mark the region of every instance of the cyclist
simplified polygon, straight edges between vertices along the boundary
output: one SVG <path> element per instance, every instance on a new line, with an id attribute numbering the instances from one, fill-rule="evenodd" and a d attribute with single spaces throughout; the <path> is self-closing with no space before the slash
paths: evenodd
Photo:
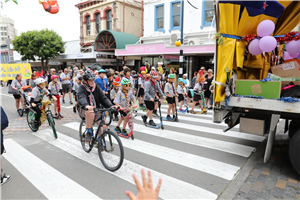
<path id="1" fill-rule="evenodd" d="M 93 128 L 92 128 L 94 121 L 98 119 L 100 117 L 100 113 L 94 113 L 94 108 L 100 108 L 101 105 L 105 107 L 105 108 L 109 108 L 113 106 L 102 90 L 98 84 L 95 84 L 95 80 L 96 76 L 91 70 L 87 71 L 83 74 L 83 81 L 78 90 L 77 96 L 78 100 L 78 112 L 81 118 L 85 118 L 86 122 L 86 127 L 87 133 L 85 137 L 86 142 L 91 142 L 93 134 Z"/>
<path id="2" fill-rule="evenodd" d="M 41 115 L 41 111 L 39 107 L 37 105 L 39 102 L 40 104 L 43 99 L 43 96 L 46 94 L 49 98 L 50 100 L 52 97 L 55 102 L 57 100 L 56 97 L 51 95 L 51 93 L 44 87 L 48 84 L 46 83 L 47 81 L 43 78 L 38 78 L 34 81 L 37 86 L 33 88 L 31 95 L 30 103 L 32 107 L 32 109 L 36 112 L 35 119 L 35 120 L 32 126 L 35 130 L 36 129 L 38 128 Z"/>

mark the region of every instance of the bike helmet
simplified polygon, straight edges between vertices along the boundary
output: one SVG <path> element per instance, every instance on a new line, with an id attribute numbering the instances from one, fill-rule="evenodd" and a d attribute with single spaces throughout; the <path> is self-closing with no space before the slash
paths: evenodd
<path id="1" fill-rule="evenodd" d="M 94 73 L 93 75 L 93 72 L 89 70 L 90 71 L 86 71 L 83 75 L 83 79 L 86 80 L 95 79 L 96 77 Z"/>
<path id="2" fill-rule="evenodd" d="M 132 77 L 134 78 L 138 78 L 138 75 L 136 74 Z"/>
<path id="3" fill-rule="evenodd" d="M 130 80 L 126 79 L 128 78 L 123 78 L 121 83 L 122 85 L 131 84 Z"/>
<path id="4" fill-rule="evenodd" d="M 43 78 L 38 78 L 33 82 L 37 83 L 35 84 L 38 85 L 42 83 L 45 83 L 47 81 Z"/>
<path id="5" fill-rule="evenodd" d="M 110 72 L 110 69 L 105 69 L 105 72 L 108 73 Z"/>
<path id="6" fill-rule="evenodd" d="M 175 78 L 175 75 L 174 74 L 170 74 L 169 73 L 168 78 Z"/>
<path id="7" fill-rule="evenodd" d="M 157 72 L 155 71 L 151 71 L 150 73 L 150 77 L 153 78 L 157 78 L 158 76 Z"/>
<path id="8" fill-rule="evenodd" d="M 54 78 L 59 78 L 59 76 L 57 75 L 52 75 L 51 78 L 52 81 Z"/>
<path id="9" fill-rule="evenodd" d="M 179 78 L 178 80 L 179 84 L 180 82 L 183 83 L 184 81 L 184 79 L 183 78 Z"/>
<path id="10" fill-rule="evenodd" d="M 107 73 L 106 70 L 102 69 L 101 69 L 97 72 L 100 73 Z"/>

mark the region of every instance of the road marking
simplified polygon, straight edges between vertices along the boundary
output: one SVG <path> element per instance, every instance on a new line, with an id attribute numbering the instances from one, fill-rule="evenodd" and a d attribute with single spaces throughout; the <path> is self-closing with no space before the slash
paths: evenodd
<path id="1" fill-rule="evenodd" d="M 231 130 L 224 133 L 223 130 L 219 129 L 217 129 L 201 126 L 194 125 L 177 122 L 164 121 L 163 124 L 169 126 L 177 128 L 182 128 L 198 132 L 206 132 L 212 134 L 220 135 L 237 138 L 243 139 L 256 141 L 258 142 L 262 142 L 265 138 L 266 137 L 252 134 L 243 133 L 241 132 L 231 131 Z M 133 119 L 139 121 L 143 121 L 142 120 L 140 117 L 137 117 Z"/>
<path id="2" fill-rule="evenodd" d="M 63 108 L 69 109 L 75 107 L 73 106 L 62 106 L 61 104 L 62 109 Z"/>
<path id="3" fill-rule="evenodd" d="M 12 164 L 12 165 L 16 167 L 19 172 L 24 176 L 44 195 L 49 199 L 100 199 L 100 198 L 66 176 L 35 156 L 12 139 L 7 139 L 5 142 L 5 147 L 8 153 L 3 156 Z"/>
<path id="4" fill-rule="evenodd" d="M 234 176 L 234 174 L 238 171 L 239 167 L 228 164 L 203 157 L 180 151 L 165 147 L 146 142 L 136 139 L 134 141 L 125 139 L 122 142 L 123 146 L 127 148 L 159 158 L 185 167 L 190 168 L 210 174 L 214 175 L 227 180 L 231 180 Z M 63 125 L 71 129 L 78 130 L 80 123 L 76 122 L 68 123 Z"/>
<path id="5" fill-rule="evenodd" d="M 167 108 L 169 107 L 168 104 L 161 104 L 161 108 L 169 109 Z M 194 111 L 199 112 L 201 112 L 201 109 L 199 107 L 195 106 Z M 208 115 L 212 115 L 212 110 L 207 110 L 208 114 Z M 178 110 L 180 108 L 178 104 L 176 105 L 177 107 Z M 193 109 L 192 108 L 192 106 L 189 106 L 189 110 Z M 183 110 L 187 107 L 183 106 Z"/>
<path id="6" fill-rule="evenodd" d="M 124 159 L 122 167 L 116 172 L 111 172 L 105 169 L 100 162 L 98 154 L 95 148 L 88 154 L 82 150 L 81 146 L 79 141 L 58 132 L 58 139 L 53 138 L 52 130 L 47 129 L 32 133 L 32 134 L 49 143 L 92 165 L 102 170 L 126 181 L 130 183 L 134 184 L 132 173 L 136 173 L 140 180 L 141 179 L 140 174 L 141 169 L 150 170 L 152 174 L 153 182 L 155 185 L 161 177 L 163 181 L 159 195 L 160 198 L 165 199 L 216 199 L 217 195 L 211 192 L 191 184 L 174 178 L 158 172 L 140 165 Z M 112 159 L 117 159 L 113 157 L 115 156 L 111 156 Z"/>
<path id="7" fill-rule="evenodd" d="M 249 157 L 251 154 L 255 149 L 254 147 L 247 146 L 230 142 L 223 141 L 197 136 L 186 134 L 181 133 L 173 131 L 157 129 L 154 130 L 150 128 L 145 128 L 145 126 L 143 125 L 138 124 L 134 124 L 134 127 L 138 132 L 146 134 L 153 136 L 164 138 L 171 140 L 182 142 L 188 144 L 190 144 L 207 148 L 221 151 L 245 157 Z M 116 122 L 112 122 L 112 124 L 116 125 L 118 123 Z"/>

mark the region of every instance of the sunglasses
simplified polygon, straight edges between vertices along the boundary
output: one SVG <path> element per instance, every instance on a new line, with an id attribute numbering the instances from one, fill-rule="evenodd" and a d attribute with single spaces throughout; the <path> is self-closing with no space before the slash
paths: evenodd
<path id="1" fill-rule="evenodd" d="M 130 87 L 132 85 L 130 84 L 126 84 L 122 86 L 126 87 Z"/>

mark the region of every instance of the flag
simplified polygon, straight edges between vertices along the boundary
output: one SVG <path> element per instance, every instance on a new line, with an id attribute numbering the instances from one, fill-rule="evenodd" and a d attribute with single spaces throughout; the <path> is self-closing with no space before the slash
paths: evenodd
<path id="1" fill-rule="evenodd" d="M 278 2 L 276 1 L 226 1 L 220 0 L 219 3 L 226 3 L 237 4 L 243 6 L 245 6 L 250 17 L 252 17 L 257 16 L 263 14 L 272 17 L 279 18 L 283 12 L 285 8 Z"/>

